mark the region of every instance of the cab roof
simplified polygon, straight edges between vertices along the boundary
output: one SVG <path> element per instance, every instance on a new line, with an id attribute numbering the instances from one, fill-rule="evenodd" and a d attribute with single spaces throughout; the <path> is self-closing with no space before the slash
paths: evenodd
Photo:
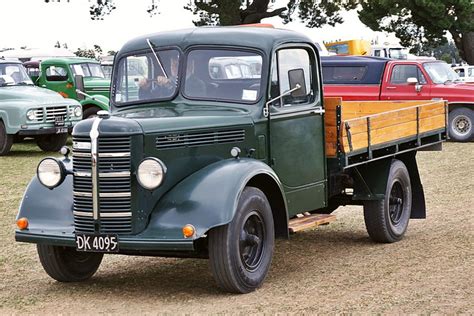
<path id="1" fill-rule="evenodd" d="M 61 63 L 66 64 L 71 64 L 84 63 L 86 62 L 91 63 L 95 63 L 99 64 L 98 60 L 88 58 L 78 57 L 70 57 L 68 58 L 49 58 L 42 61 L 41 60 L 41 64 L 57 64 Z"/>
<path id="2" fill-rule="evenodd" d="M 255 48 L 269 53 L 275 45 L 286 42 L 304 42 L 312 45 L 312 41 L 304 35 L 295 31 L 264 27 L 246 26 L 230 26 L 228 27 L 201 27 L 157 33 L 140 36 L 127 42 L 122 48 L 119 53 L 121 55 L 126 54 L 131 51 L 135 51 L 149 49 L 146 39 L 149 39 L 154 47 L 163 47 L 176 46 L 184 50 L 191 46 L 200 45 L 234 46 L 251 48 Z"/>

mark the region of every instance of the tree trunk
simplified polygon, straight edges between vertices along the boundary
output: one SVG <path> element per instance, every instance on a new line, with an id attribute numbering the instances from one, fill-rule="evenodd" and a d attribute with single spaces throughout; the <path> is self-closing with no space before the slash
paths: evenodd
<path id="1" fill-rule="evenodd" d="M 470 32 L 466 33 L 462 33 L 462 50 L 458 47 L 460 51 L 461 57 L 470 65 L 474 65 L 474 32 Z"/>

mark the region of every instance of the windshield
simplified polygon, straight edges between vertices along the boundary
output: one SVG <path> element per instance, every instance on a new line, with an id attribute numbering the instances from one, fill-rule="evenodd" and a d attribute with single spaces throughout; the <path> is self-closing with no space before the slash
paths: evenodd
<path id="1" fill-rule="evenodd" d="M 406 60 L 408 55 L 407 50 L 403 48 L 389 48 L 390 58 L 395 59 L 402 60 Z"/>
<path id="2" fill-rule="evenodd" d="M 247 102 L 254 103 L 260 98 L 260 88 L 262 65 L 262 57 L 254 52 L 250 52 L 226 50 L 212 50 L 193 50 L 188 55 L 187 61 L 186 76 L 184 84 L 184 95 L 188 98 L 194 99 L 223 100 L 239 102 Z"/>
<path id="3" fill-rule="evenodd" d="M 27 74 L 23 65 L 16 63 L 0 63 L 0 86 L 24 85 L 33 85 L 33 83 Z"/>
<path id="4" fill-rule="evenodd" d="M 437 84 L 441 84 L 449 82 L 459 81 L 460 79 L 457 73 L 447 64 L 443 62 L 437 62 L 435 63 L 424 63 L 424 68 L 429 75 L 433 82 Z"/>
<path id="5" fill-rule="evenodd" d="M 71 65 L 71 68 L 74 75 L 80 75 L 84 77 L 88 77 L 105 78 L 105 76 L 100 65 L 101 64 L 91 63 L 81 63 L 79 64 L 75 64 Z"/>
<path id="6" fill-rule="evenodd" d="M 113 98 L 117 104 L 121 104 L 133 102 L 145 102 L 160 99 L 169 99 L 175 95 L 177 89 L 178 75 L 178 71 L 180 56 L 179 51 L 175 49 L 156 51 L 156 56 L 150 49 L 147 53 L 133 55 L 120 59 L 117 74 L 114 78 Z"/>

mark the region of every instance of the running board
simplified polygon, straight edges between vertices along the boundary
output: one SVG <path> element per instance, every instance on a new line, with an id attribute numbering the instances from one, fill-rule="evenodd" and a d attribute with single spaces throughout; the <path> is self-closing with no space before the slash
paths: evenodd
<path id="1" fill-rule="evenodd" d="M 303 214 L 298 214 L 296 218 L 289 220 L 289 233 L 293 233 L 322 225 L 326 225 L 336 220 L 336 216 L 329 214 L 312 214 L 307 213 Z"/>

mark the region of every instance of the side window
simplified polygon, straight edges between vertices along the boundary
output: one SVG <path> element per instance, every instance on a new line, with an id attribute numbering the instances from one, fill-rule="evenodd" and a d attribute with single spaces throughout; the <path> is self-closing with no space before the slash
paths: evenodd
<path id="1" fill-rule="evenodd" d="M 397 65 L 393 68 L 390 82 L 393 84 L 407 84 L 407 79 L 410 78 L 417 78 L 419 83 L 422 84 L 426 84 L 426 80 L 424 76 L 416 65 Z"/>
<path id="2" fill-rule="evenodd" d="M 373 56 L 380 57 L 381 55 L 381 51 L 380 50 L 376 50 L 375 49 L 374 54 Z"/>
<path id="3" fill-rule="evenodd" d="M 292 48 L 290 49 L 282 49 L 277 52 L 278 74 L 278 86 L 280 94 L 294 88 L 294 86 L 290 86 L 290 77 L 293 72 L 298 70 L 303 72 L 304 82 L 304 86 L 300 88 L 300 91 L 295 91 L 296 96 L 288 95 L 281 98 L 282 106 L 287 106 L 301 104 L 306 104 L 314 100 L 314 94 L 312 90 L 313 84 L 311 61 L 308 51 L 301 48 Z M 274 79 L 272 76 L 272 84 Z M 299 94 L 303 93 L 303 95 Z"/>
<path id="4" fill-rule="evenodd" d="M 68 76 L 66 68 L 58 66 L 50 66 L 45 70 L 46 76 L 46 80 L 49 81 L 66 81 L 68 78 Z"/>

